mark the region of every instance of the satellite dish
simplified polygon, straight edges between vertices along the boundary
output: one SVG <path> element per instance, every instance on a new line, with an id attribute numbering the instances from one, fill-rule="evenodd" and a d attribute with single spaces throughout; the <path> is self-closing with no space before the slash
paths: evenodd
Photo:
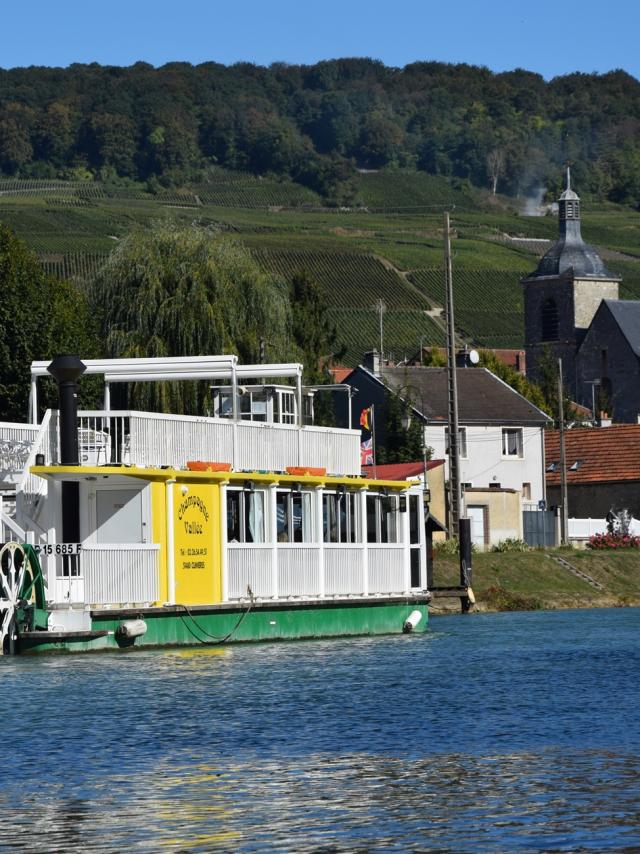
<path id="1" fill-rule="evenodd" d="M 477 365 L 479 363 L 480 359 L 478 352 L 475 350 L 471 350 L 468 355 L 469 362 L 473 365 Z"/>

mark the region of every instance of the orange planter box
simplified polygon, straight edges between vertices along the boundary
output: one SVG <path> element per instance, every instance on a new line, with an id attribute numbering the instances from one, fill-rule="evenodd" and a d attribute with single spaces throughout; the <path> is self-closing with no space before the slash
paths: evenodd
<path id="1" fill-rule="evenodd" d="M 300 476 L 308 475 L 321 476 L 326 476 L 326 467 L 308 467 L 300 466 L 302 467 L 286 466 L 286 472 L 291 475 Z"/>
<path id="2" fill-rule="evenodd" d="M 208 461 L 187 461 L 187 470 L 194 471 L 226 472 L 232 469 L 231 463 L 216 462 Z"/>

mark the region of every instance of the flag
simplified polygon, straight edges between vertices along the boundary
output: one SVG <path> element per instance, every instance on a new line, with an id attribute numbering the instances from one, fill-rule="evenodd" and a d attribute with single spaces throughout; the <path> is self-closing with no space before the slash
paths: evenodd
<path id="1" fill-rule="evenodd" d="M 371 407 L 361 410 L 360 421 L 360 426 L 366 430 L 370 430 L 371 411 Z"/>
<path id="2" fill-rule="evenodd" d="M 361 465 L 372 465 L 374 461 L 373 446 L 372 440 L 371 438 L 361 443 Z"/>

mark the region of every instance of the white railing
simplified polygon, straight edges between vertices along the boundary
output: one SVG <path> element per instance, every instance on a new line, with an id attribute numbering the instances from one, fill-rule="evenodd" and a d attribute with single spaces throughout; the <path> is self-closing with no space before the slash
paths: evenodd
<path id="1" fill-rule="evenodd" d="M 370 546 L 368 550 L 368 565 L 369 593 L 402 593 L 406 586 L 405 581 L 403 551 L 403 544 L 391 545 Z"/>
<path id="2" fill-rule="evenodd" d="M 331 473 L 360 474 L 359 433 L 355 431 L 312 426 L 300 428 L 293 425 L 273 424 L 239 421 L 235 423 L 227 419 L 169 415 L 129 411 L 82 411 L 78 413 L 81 462 L 86 465 L 117 464 L 123 463 L 144 466 L 166 465 L 181 468 L 190 460 L 208 460 L 231 463 L 236 469 L 284 470 L 288 466 L 323 466 Z"/>
<path id="3" fill-rule="evenodd" d="M 290 597 L 319 597 L 325 591 L 327 596 L 361 596 L 367 594 L 395 593 L 402 594 L 406 589 L 406 571 L 403 545 L 327 544 L 250 544 L 229 544 L 227 553 L 228 597 L 230 601 L 247 598 L 247 584 L 254 596 L 262 598 L 284 599 Z M 324 586 L 321 577 L 324 571 Z"/>
<path id="4" fill-rule="evenodd" d="M 325 589 L 338 595 L 363 595 L 367 588 L 367 581 L 365 577 L 364 550 L 362 546 L 330 545 L 325 545 L 324 554 Z"/>
<path id="5" fill-rule="evenodd" d="M 54 463 L 59 459 L 58 449 L 57 412 L 53 410 L 47 410 L 34 440 L 16 489 L 16 517 L 24 528 L 41 528 L 38 524 L 38 518 L 47 494 L 47 480 L 30 473 L 30 468 L 35 464 L 37 455 L 42 454 L 45 466 Z"/>
<path id="6" fill-rule="evenodd" d="M 40 429 L 37 425 L 23 424 L 8 422 L 0 422 L 0 472 L 13 473 L 21 473 L 23 470 L 34 442 Z"/>
<path id="7" fill-rule="evenodd" d="M 84 546 L 80 555 L 78 564 L 79 574 L 70 578 L 62 575 L 63 557 L 56 558 L 56 587 L 58 591 L 68 586 L 71 595 L 63 596 L 62 601 L 81 601 L 91 605 L 105 606 L 146 605 L 159 601 L 159 571 L 158 562 L 159 546 L 144 544 L 101 544 Z"/>
<path id="8" fill-rule="evenodd" d="M 26 542 L 29 540 L 27 532 L 17 524 L 13 518 L 2 510 L 0 510 L 0 543 L 5 543 L 9 541 Z"/>
<path id="9" fill-rule="evenodd" d="M 277 549 L 277 583 L 278 597 L 282 598 L 290 596 L 317 596 L 321 593 L 320 574 L 320 551 L 316 544 L 308 545 L 291 545 L 283 546 Z"/>
<path id="10" fill-rule="evenodd" d="M 227 555 L 228 581 L 228 599 L 235 600 L 248 597 L 247 585 L 255 597 L 272 598 L 274 594 L 273 563 L 272 554 L 274 549 L 269 545 L 256 545 L 244 546 L 229 545 Z"/>
<path id="11" fill-rule="evenodd" d="M 606 519 L 579 518 L 568 518 L 568 535 L 569 539 L 582 539 L 586 540 L 595 534 L 607 532 L 607 523 Z M 630 530 L 630 534 L 635 536 L 640 535 L 640 521 L 635 519 L 631 521 Z"/>

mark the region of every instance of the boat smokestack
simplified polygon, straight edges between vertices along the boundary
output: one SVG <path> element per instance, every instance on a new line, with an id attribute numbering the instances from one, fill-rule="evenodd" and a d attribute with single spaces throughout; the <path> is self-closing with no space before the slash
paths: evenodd
<path id="1" fill-rule="evenodd" d="M 62 355 L 55 358 L 48 367 L 48 372 L 58 381 L 59 406 L 60 464 L 74 466 L 79 466 L 78 430 L 77 425 L 77 381 L 87 368 L 77 355 Z M 79 504 L 79 484 L 75 482 L 63 482 L 61 486 L 62 510 L 62 534 L 64 543 L 78 543 L 80 539 Z M 78 575 L 77 555 L 63 555 L 63 574 L 70 577 Z"/>
<path id="2" fill-rule="evenodd" d="M 56 380 L 58 384 L 60 431 L 60 464 L 65 465 L 79 465 L 78 433 L 77 426 L 77 381 L 87 368 L 78 356 L 71 355 L 62 355 L 56 357 L 46 369 Z"/>

